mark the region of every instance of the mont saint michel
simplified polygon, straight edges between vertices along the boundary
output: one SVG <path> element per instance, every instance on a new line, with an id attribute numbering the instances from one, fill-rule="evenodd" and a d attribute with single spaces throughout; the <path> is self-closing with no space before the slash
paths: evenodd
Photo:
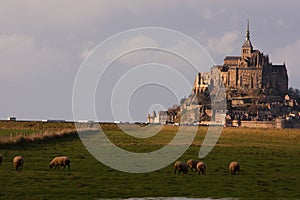
<path id="1" fill-rule="evenodd" d="M 287 67 L 285 63 L 279 64 L 273 64 L 270 60 L 268 55 L 253 47 L 250 37 L 249 19 L 248 19 L 245 38 L 241 46 L 240 55 L 236 56 L 229 55 L 224 58 L 223 64 L 212 66 L 210 72 L 199 72 L 196 76 L 191 93 L 187 98 L 182 99 L 179 106 L 174 106 L 166 111 L 154 112 L 148 115 L 148 122 L 164 124 L 173 123 L 191 125 L 207 125 L 220 120 L 226 126 L 261 127 L 269 128 L 273 127 L 280 128 L 290 127 L 292 128 L 299 127 L 298 123 L 299 115 L 299 91 L 288 87 L 288 79 Z M 226 108 L 221 114 L 212 109 L 211 100 L 216 98 L 218 91 L 216 88 L 225 87 Z"/>

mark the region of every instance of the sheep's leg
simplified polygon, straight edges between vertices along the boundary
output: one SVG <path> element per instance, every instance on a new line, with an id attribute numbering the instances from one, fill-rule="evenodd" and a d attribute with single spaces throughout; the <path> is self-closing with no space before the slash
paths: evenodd
<path id="1" fill-rule="evenodd" d="M 235 169 L 234 172 L 235 175 L 238 174 L 238 169 Z"/>

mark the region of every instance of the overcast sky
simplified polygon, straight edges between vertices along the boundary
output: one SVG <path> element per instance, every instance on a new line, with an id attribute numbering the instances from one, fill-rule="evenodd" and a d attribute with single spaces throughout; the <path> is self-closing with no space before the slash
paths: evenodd
<path id="1" fill-rule="evenodd" d="M 72 120 L 72 94 L 74 81 L 81 64 L 91 50 L 104 40 L 120 32 L 130 29 L 144 27 L 159 27 L 171 29 L 181 32 L 191 37 L 203 46 L 216 64 L 222 64 L 225 55 L 240 55 L 240 48 L 245 38 L 246 20 L 250 18 L 250 31 L 252 43 L 255 49 L 259 49 L 270 56 L 270 60 L 275 64 L 286 63 L 289 77 L 289 86 L 300 88 L 300 82 L 299 78 L 300 32 L 299 24 L 300 18 L 299 8 L 300 2 L 292 0 L 241 1 L 235 0 L 222 1 L 212 0 L 203 0 L 199 1 L 185 0 L 146 1 L 138 0 L 111 1 L 90 0 L 86 1 L 56 0 L 47 0 L 41 1 L 35 0 L 0 0 L 0 89 L 1 93 L 0 118 L 3 119 L 9 116 L 15 116 L 20 119 L 61 119 Z M 166 107 L 178 103 L 176 98 L 165 96 L 163 90 L 153 87 L 146 92 L 147 87 L 143 87 L 144 91 L 137 92 L 133 95 L 136 100 L 130 100 L 130 106 L 133 121 L 145 121 L 147 112 L 158 104 Z M 113 119 L 109 117 L 100 117 L 99 120 L 118 120 L 117 116 Z M 143 42 L 151 40 L 151 38 L 140 38 L 134 42 Z M 100 113 L 102 106 L 96 105 Z M 122 66 L 121 61 L 114 69 Z M 104 92 L 100 96 L 111 95 Z M 156 98 L 150 98 L 144 95 L 149 95 Z M 145 103 L 146 108 L 142 109 Z M 192 83 L 194 78 L 190 78 Z"/>

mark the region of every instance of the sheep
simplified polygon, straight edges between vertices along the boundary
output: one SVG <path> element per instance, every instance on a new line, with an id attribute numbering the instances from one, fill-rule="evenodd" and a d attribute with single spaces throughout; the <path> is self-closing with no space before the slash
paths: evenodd
<path id="1" fill-rule="evenodd" d="M 64 170 L 67 165 L 69 170 L 70 168 L 70 159 L 66 156 L 59 156 L 61 157 L 56 157 L 50 162 L 49 167 L 52 168 L 55 166 L 55 169 L 58 168 L 58 171 L 60 166 L 64 166 L 64 168 L 63 168 Z"/>
<path id="2" fill-rule="evenodd" d="M 20 171 L 22 167 L 23 170 L 24 158 L 21 156 L 15 156 L 13 160 L 13 164 L 15 168 L 15 169 Z"/>
<path id="3" fill-rule="evenodd" d="M 235 175 L 236 173 L 236 171 L 239 175 L 240 165 L 237 161 L 234 161 L 229 164 L 229 169 L 232 175 Z"/>
<path id="4" fill-rule="evenodd" d="M 0 166 L 2 163 L 3 159 L 3 155 L 1 153 L 0 155 Z"/>
<path id="5" fill-rule="evenodd" d="M 196 171 L 197 169 L 199 176 L 202 172 L 202 176 L 205 172 L 206 170 L 206 164 L 203 162 L 198 162 L 196 167 Z"/>
<path id="6" fill-rule="evenodd" d="M 175 175 L 177 170 L 179 175 L 181 171 L 182 172 L 184 172 L 182 173 L 187 174 L 188 172 L 188 167 L 187 163 L 183 162 L 181 162 L 177 161 L 174 165 L 174 173 Z"/>
<path id="7" fill-rule="evenodd" d="M 188 167 L 190 168 L 193 173 L 193 167 L 195 170 L 198 162 L 200 162 L 195 160 L 189 159 L 187 162 Z"/>

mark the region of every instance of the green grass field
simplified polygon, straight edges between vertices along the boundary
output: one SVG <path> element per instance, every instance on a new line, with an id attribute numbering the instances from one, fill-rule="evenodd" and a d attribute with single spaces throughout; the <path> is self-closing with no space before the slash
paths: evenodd
<path id="1" fill-rule="evenodd" d="M 235 128 L 224 128 L 218 143 L 209 155 L 203 159 L 207 166 L 206 176 L 190 172 L 186 175 L 173 175 L 173 163 L 164 168 L 150 173 L 134 174 L 121 172 L 110 168 L 97 161 L 87 151 L 76 134 L 65 135 L 58 138 L 13 144 L 1 144 L 0 153 L 5 157 L 0 169 L 0 199 L 86 199 L 109 198 L 150 197 L 199 197 L 224 198 L 228 197 L 244 199 L 278 199 L 283 198 L 300 199 L 300 130 L 292 129 L 257 129 Z M 159 134 L 149 139 L 137 139 L 127 136 L 117 129 L 108 125 L 105 129 L 108 137 L 117 145 L 125 149 L 137 152 L 148 152 L 159 148 L 172 139 L 176 133 L 177 127 L 167 127 Z M 179 160 L 186 161 L 191 158 L 196 159 L 207 128 L 200 128 L 192 145 Z M 47 167 L 52 158 L 59 155 L 68 155 L 71 160 L 71 169 L 56 171 Z M 11 159 L 16 155 L 23 155 L 25 159 L 24 169 L 20 172 L 14 170 Z M 241 171 L 239 175 L 230 175 L 228 165 L 231 160 L 238 160 L 241 165 Z M 0 123 L 2 131 L 12 127 Z M 25 125 L 16 125 L 19 131 Z M 29 130 L 39 129 L 33 126 Z M 50 129 L 48 126 L 41 129 Z M 59 125 L 61 129 L 66 127 Z"/>

